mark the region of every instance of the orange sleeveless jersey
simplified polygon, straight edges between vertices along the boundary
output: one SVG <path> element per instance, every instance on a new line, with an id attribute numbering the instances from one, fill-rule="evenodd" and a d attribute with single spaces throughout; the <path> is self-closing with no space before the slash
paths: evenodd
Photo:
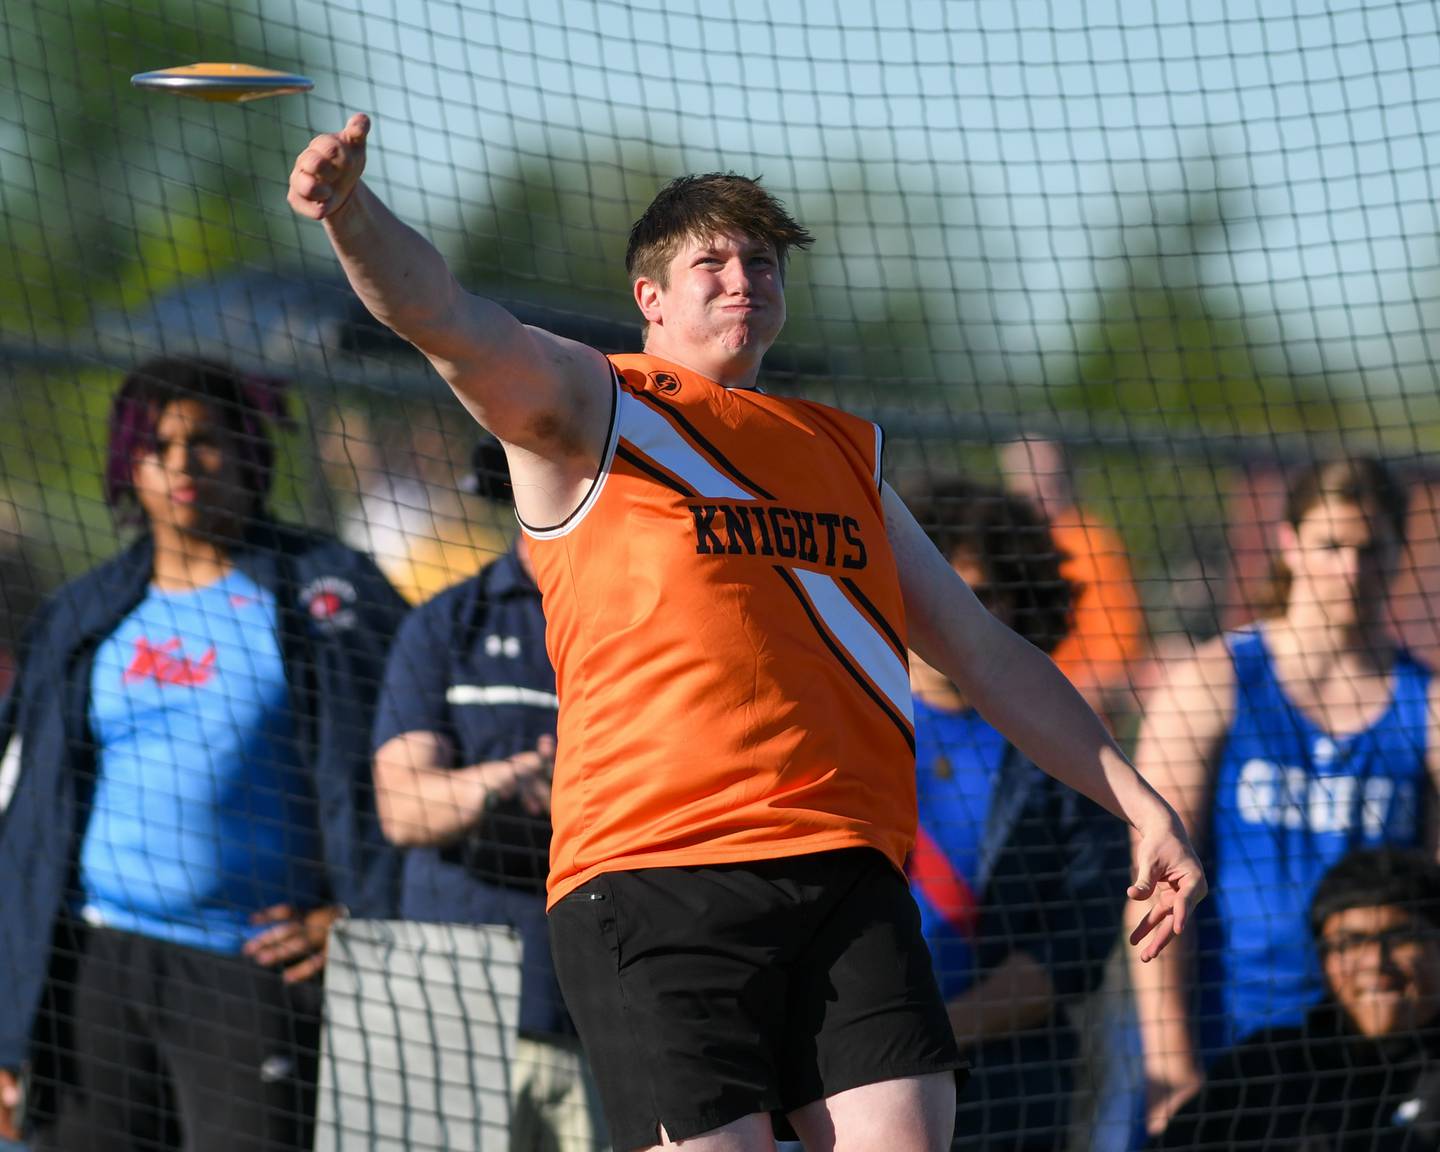
<path id="1" fill-rule="evenodd" d="M 526 527 L 547 621 L 547 646 L 556 670 L 560 704 L 549 893 L 551 904 L 599 873 L 624 869 L 741 862 L 856 846 L 874 846 L 901 867 L 915 835 L 914 741 L 902 598 L 879 497 L 881 436 L 877 426 L 824 405 L 730 389 L 651 356 L 612 356 L 617 378 L 610 434 L 598 478 L 576 513 L 551 530 Z"/>

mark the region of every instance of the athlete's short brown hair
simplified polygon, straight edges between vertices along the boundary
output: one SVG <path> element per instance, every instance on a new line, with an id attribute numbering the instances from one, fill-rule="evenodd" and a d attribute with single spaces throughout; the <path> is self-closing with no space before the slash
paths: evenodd
<path id="1" fill-rule="evenodd" d="M 727 171 L 679 177 L 663 187 L 630 231 L 625 267 L 632 282 L 644 277 L 667 287 L 669 265 L 680 245 L 690 238 L 707 238 L 724 233 L 738 233 L 772 245 L 783 277 L 790 248 L 808 249 L 815 238 L 791 216 L 780 201 L 760 186 L 759 181 Z"/>

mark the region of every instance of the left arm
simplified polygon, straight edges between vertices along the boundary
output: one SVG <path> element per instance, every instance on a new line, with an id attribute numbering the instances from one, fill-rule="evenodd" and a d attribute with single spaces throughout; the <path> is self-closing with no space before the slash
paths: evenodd
<path id="1" fill-rule="evenodd" d="M 1089 706 L 1045 655 L 991 615 L 936 549 L 888 483 L 882 489 L 888 537 L 898 566 L 912 650 L 951 680 L 989 722 L 1046 772 L 1088 797 L 1136 829 L 1135 880 L 1127 892 L 1133 900 L 1154 902 L 1130 938 L 1133 945 L 1147 939 L 1143 953 L 1153 957 L 1178 933 L 1207 890 L 1204 873 L 1175 812 L 1134 769 Z"/>
<path id="2" fill-rule="evenodd" d="M 371 725 L 376 712 L 389 649 L 408 607 L 369 556 L 336 546 L 332 568 L 352 582 L 356 592 L 355 616 L 348 626 L 315 632 L 316 707 L 319 714 L 316 785 L 321 807 L 325 861 L 334 899 L 360 917 L 387 918 L 397 913 L 401 853 L 385 839 L 379 820 L 371 770 Z"/>

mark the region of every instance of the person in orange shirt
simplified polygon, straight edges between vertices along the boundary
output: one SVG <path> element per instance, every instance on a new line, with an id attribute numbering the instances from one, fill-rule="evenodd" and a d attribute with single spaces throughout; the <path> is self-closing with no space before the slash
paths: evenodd
<path id="1" fill-rule="evenodd" d="M 772 397 L 755 388 L 761 360 L 783 325 L 786 256 L 813 240 L 757 182 L 730 173 L 683 177 L 665 187 L 631 231 L 626 270 L 647 329 L 644 355 L 612 357 L 531 326 L 460 288 L 434 247 L 396 219 L 361 180 L 370 122 L 363 114 L 310 143 L 291 170 L 289 202 L 298 215 L 322 221 L 348 279 L 372 314 L 422 350 L 473 416 L 503 443 L 544 606 L 560 704 L 548 900 L 558 977 L 596 1075 L 616 1152 L 681 1142 L 701 1152 L 766 1152 L 774 1147 L 772 1113 L 783 1114 L 807 1148 L 939 1152 L 951 1143 L 958 1057 L 901 867 L 915 839 L 914 738 L 906 647 L 944 673 L 1030 757 L 1128 822 L 1138 838 L 1132 897 L 1148 907 L 1132 938 L 1153 956 L 1178 932 L 1205 891 L 1203 872 L 1172 810 L 1125 760 L 1098 719 L 1046 658 L 986 612 L 882 478 L 882 432 L 873 424 L 816 403 Z"/>
<path id="2" fill-rule="evenodd" d="M 1065 556 L 1061 574 L 1077 589 L 1072 631 L 1051 654 L 1053 661 L 1098 713 L 1112 721 L 1135 711 L 1131 675 L 1146 653 L 1148 630 L 1124 542 L 1115 530 L 1078 505 L 1069 463 L 1062 445 L 1047 439 L 1018 439 L 1001 447 L 999 458 L 1006 489 L 1032 500 L 1049 521 L 1056 546 Z"/>

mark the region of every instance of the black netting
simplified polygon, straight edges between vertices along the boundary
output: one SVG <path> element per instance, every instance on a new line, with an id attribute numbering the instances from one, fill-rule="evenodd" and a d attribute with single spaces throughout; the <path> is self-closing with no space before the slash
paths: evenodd
<path id="1" fill-rule="evenodd" d="M 1339 910 L 1310 924 L 1309 901 L 1326 870 L 1359 848 L 1430 849 L 1438 752 L 1428 661 L 1440 654 L 1437 510 L 1440 16 L 1428 0 L 1260 3 L 659 0 L 7 0 L 0 15 L 0 688 L 0 1070 L 0 1135 L 22 1084 L 35 1147 L 602 1148 L 606 1139 L 592 1082 L 547 967 L 544 892 L 558 688 L 514 521 L 505 461 L 408 338 L 436 330 L 428 279 L 389 288 L 398 335 L 368 313 L 318 226 L 286 207 L 286 176 L 308 140 L 369 112 L 367 185 L 439 252 L 464 287 L 530 325 L 613 354 L 640 352 L 647 338 L 624 267 L 630 225 L 673 176 L 720 171 L 757 177 L 816 238 L 786 265 L 788 320 L 758 374 L 766 395 L 832 403 L 885 429 L 884 475 L 991 611 L 1052 657 L 1196 835 L 1214 892 L 1173 956 L 1138 971 L 1121 940 L 1130 865 L 1122 824 L 1047 779 L 973 710 L 972 693 L 916 659 L 892 699 L 858 657 L 863 706 L 894 709 L 917 743 L 921 838 L 907 865 L 955 1032 L 975 1068 L 959 1106 L 961 1147 L 1120 1150 L 1143 1145 L 1148 1085 L 1152 1127 L 1204 1082 L 1169 1147 L 1434 1148 L 1440 960 L 1425 865 L 1395 854 L 1355 866 Z M 725 484 L 708 493 L 683 466 L 618 434 L 622 464 L 675 492 L 699 553 L 770 553 L 776 510 L 798 526 L 790 568 L 826 579 L 824 525 L 678 423 L 671 430 Z M 311 76 L 310 94 L 214 105 L 130 87 L 132 74 L 199 61 L 240 61 Z M 844 656 L 834 621 L 883 617 L 866 587 L 837 584 L 830 610 L 799 576 L 790 581 L 821 633 L 808 660 Z M 489 346 L 466 371 L 480 395 L 530 366 Z M 703 709 L 674 720 L 698 763 Z M 520 423 L 475 401 L 503 438 L 524 440 Z"/>

